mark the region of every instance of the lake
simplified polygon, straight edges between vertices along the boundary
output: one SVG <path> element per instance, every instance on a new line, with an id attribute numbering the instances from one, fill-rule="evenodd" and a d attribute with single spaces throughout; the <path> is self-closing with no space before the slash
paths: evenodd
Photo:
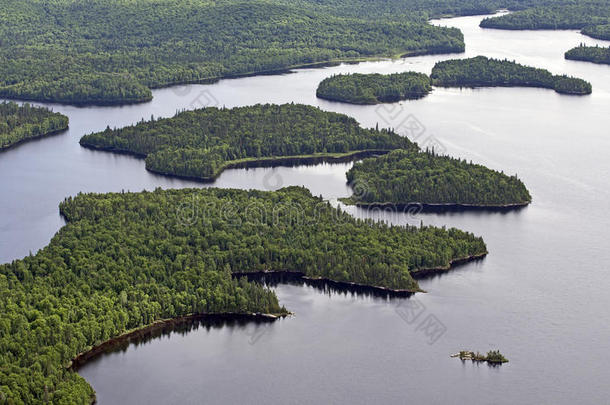
<path id="1" fill-rule="evenodd" d="M 100 357 L 78 370 L 94 386 L 99 404 L 236 403 L 489 403 L 607 403 L 610 353 L 610 250 L 606 241 L 610 230 L 610 66 L 564 60 L 562 53 L 580 43 L 610 45 L 572 31 L 508 31 L 479 29 L 480 16 L 436 20 L 431 23 L 461 28 L 465 36 L 466 54 L 437 55 L 300 70 L 287 74 L 224 80 L 214 84 L 181 86 L 156 90 L 151 103 L 118 107 L 76 107 L 46 104 L 70 117 L 69 132 L 27 143 L 0 154 L 0 213 L 0 261 L 7 262 L 43 248 L 63 224 L 57 205 L 67 196 L 82 192 L 135 191 L 157 188 L 204 187 L 208 185 L 150 174 L 141 159 L 84 149 L 77 143 L 82 135 L 112 126 L 119 127 L 152 117 L 172 116 L 176 111 L 214 105 L 231 107 L 259 103 L 302 102 L 355 117 L 363 126 L 393 127 L 425 146 L 520 176 L 532 194 L 533 203 L 523 210 L 504 213 L 477 212 L 397 215 L 346 207 L 353 214 L 404 223 L 457 227 L 484 237 L 490 253 L 485 259 L 419 282 L 427 292 L 407 299 L 388 299 L 312 287 L 299 283 L 272 284 L 281 302 L 296 315 L 270 324 L 213 324 L 169 333 Z M 314 91 L 321 80 L 338 72 L 391 73 L 412 70 L 428 73 L 436 61 L 480 55 L 501 58 L 583 78 L 593 83 L 593 95 L 582 97 L 560 95 L 551 90 L 530 88 L 436 89 L 424 99 L 379 106 L 358 106 L 318 100 Z M 332 201 L 351 194 L 344 181 L 349 164 L 226 170 L 212 186 L 270 189 L 301 184 Z M 511 361 L 497 368 L 449 358 L 461 349 L 480 350 L 500 349 Z"/>

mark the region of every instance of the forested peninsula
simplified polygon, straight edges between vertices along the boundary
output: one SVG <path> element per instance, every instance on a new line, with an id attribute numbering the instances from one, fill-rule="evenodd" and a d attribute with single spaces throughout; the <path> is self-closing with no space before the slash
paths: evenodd
<path id="1" fill-rule="evenodd" d="M 509 87 L 518 86 L 547 88 L 563 94 L 578 95 L 586 95 L 593 91 L 590 83 L 581 79 L 562 75 L 554 75 L 548 70 L 526 66 L 510 61 L 493 59 L 482 56 L 478 56 L 473 58 L 449 60 L 436 63 L 432 70 L 431 76 L 432 84 L 436 86 L 449 87 L 493 87 L 498 86 Z"/>
<path id="2" fill-rule="evenodd" d="M 582 44 L 577 47 L 573 48 L 569 50 L 565 53 L 565 58 L 569 60 L 585 61 L 600 64 L 610 64 L 610 47 L 590 46 L 586 46 Z"/>
<path id="3" fill-rule="evenodd" d="M 580 29 L 583 34 L 596 38 L 610 40 L 610 6 L 607 0 L 580 0 L 576 2 L 569 0 L 541 0 L 537 1 L 528 1 L 520 4 L 513 4 L 508 7 L 517 11 L 513 13 L 486 18 L 481 21 L 480 26 L 486 28 L 517 30 L 558 29 Z"/>
<path id="4" fill-rule="evenodd" d="M 433 151 L 397 150 L 376 158 L 369 158 L 355 164 L 347 173 L 347 181 L 355 190 L 354 195 L 344 201 L 348 203 L 363 206 L 403 205 L 420 204 L 426 209 L 453 208 L 507 208 L 523 206 L 531 203 L 531 196 L 523 183 L 515 176 L 510 176 L 464 160 L 438 155 Z"/>
<path id="5" fill-rule="evenodd" d="M 194 314 L 234 313 L 239 314 L 265 313 L 284 314 L 275 294 L 260 284 L 232 277 L 233 272 L 278 271 L 298 271 L 312 277 L 397 289 L 418 290 L 418 283 L 409 275 L 412 270 L 449 266 L 452 260 L 486 255 L 486 246 L 482 239 L 455 229 L 392 226 L 370 220 L 359 220 L 311 194 L 305 188 L 292 187 L 273 192 L 220 189 L 185 189 L 135 193 L 81 194 L 66 199 L 59 207 L 67 222 L 47 246 L 34 255 L 0 266 L 0 399 L 16 404 L 59 403 L 90 403 L 95 394 L 87 382 L 69 367 L 72 359 L 94 346 L 131 330 L 142 328 L 160 320 Z"/>
<path id="6" fill-rule="evenodd" d="M 323 80 L 318 86 L 316 93 L 317 97 L 333 101 L 345 102 L 355 104 L 375 104 L 387 102 L 394 102 L 407 99 L 416 99 L 424 97 L 432 90 L 429 77 L 425 74 L 414 72 L 405 72 L 386 75 L 380 74 L 345 74 L 334 75 Z"/>
<path id="7" fill-rule="evenodd" d="M 407 139 L 389 130 L 362 129 L 356 120 L 343 114 L 323 111 L 315 107 L 296 104 L 273 105 L 269 104 L 234 108 L 210 108 L 181 112 L 172 118 L 156 119 L 119 129 L 107 129 L 102 132 L 84 136 L 80 142 L 83 146 L 112 152 L 129 153 L 146 157 L 146 168 L 153 172 L 207 181 L 214 180 L 225 168 L 262 165 L 306 163 L 314 161 L 343 159 L 375 153 L 381 153 L 400 148 L 408 149 L 417 147 Z"/>
<path id="8" fill-rule="evenodd" d="M 46 108 L 33 106 L 27 103 L 22 105 L 12 102 L 4 102 L 0 104 L 0 151 L 7 149 L 20 143 L 29 140 L 53 134 L 68 128 L 68 117 L 59 113 L 55 113 Z"/>

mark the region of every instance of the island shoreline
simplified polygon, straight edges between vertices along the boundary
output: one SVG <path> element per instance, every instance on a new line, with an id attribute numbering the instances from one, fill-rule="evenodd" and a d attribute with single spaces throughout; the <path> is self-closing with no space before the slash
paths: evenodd
<path id="1" fill-rule="evenodd" d="M 49 132 L 32 137 L 28 137 L 20 140 L 14 143 L 4 147 L 0 147 L 0 153 L 7 151 L 16 147 L 22 145 L 31 141 L 39 140 L 43 138 L 51 137 L 57 135 L 59 135 L 69 130 L 69 125 L 64 128 L 60 129 Z"/>
<path id="2" fill-rule="evenodd" d="M 88 362 L 113 349 L 125 343 L 130 343 L 134 341 L 139 341 L 155 332 L 189 322 L 194 321 L 240 321 L 273 322 L 292 313 L 269 314 L 263 313 L 228 313 L 208 313 L 192 314 L 166 319 L 161 319 L 140 328 L 133 329 L 93 346 L 88 350 L 82 352 L 73 358 L 67 368 L 71 370 L 76 371 Z"/>
<path id="3" fill-rule="evenodd" d="M 195 181 L 202 183 L 212 183 L 216 181 L 225 170 L 234 169 L 250 168 L 273 167 L 292 167 L 309 164 L 330 163 L 343 163 L 353 161 L 357 159 L 382 155 L 389 153 L 392 150 L 380 149 L 373 149 L 348 152 L 341 154 L 299 155 L 279 157 L 251 158 L 252 160 L 230 162 L 226 165 L 218 169 L 216 173 L 210 177 L 202 177 L 182 175 L 165 172 L 145 167 L 146 170 L 154 174 L 185 180 Z M 145 159 L 147 155 L 141 153 L 109 147 L 101 147 L 81 142 L 80 145 L 87 149 L 131 156 L 141 159 Z"/>
<path id="4" fill-rule="evenodd" d="M 411 210 L 416 210 L 419 212 L 466 212 L 464 211 L 501 212 L 516 211 L 524 208 L 531 204 L 531 201 L 516 203 L 494 205 L 453 203 L 422 203 L 418 202 L 402 203 L 380 202 L 368 203 L 364 203 L 352 201 L 348 198 L 338 199 L 347 206 L 354 206 L 365 209 L 373 209 L 377 208 L 382 209 L 391 208 L 408 212 Z"/>

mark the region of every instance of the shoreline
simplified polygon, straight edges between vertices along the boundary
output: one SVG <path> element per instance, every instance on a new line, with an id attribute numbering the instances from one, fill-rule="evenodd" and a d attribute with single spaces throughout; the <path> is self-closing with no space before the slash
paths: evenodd
<path id="1" fill-rule="evenodd" d="M 232 273 L 232 277 L 257 277 L 261 278 L 267 276 L 284 276 L 293 277 L 298 281 L 304 281 L 313 286 L 318 286 L 327 284 L 338 289 L 343 289 L 348 291 L 377 294 L 388 294 L 394 297 L 407 297 L 419 292 L 425 292 L 424 290 L 418 289 L 393 289 L 386 287 L 378 286 L 374 286 L 353 282 L 339 281 L 323 277 L 309 277 L 304 273 L 296 271 L 266 270 L 261 271 L 245 272 L 238 272 Z"/>
<path id="2" fill-rule="evenodd" d="M 138 341 L 159 331 L 192 321 L 227 321 L 231 320 L 244 321 L 272 322 L 290 315 L 290 313 L 273 314 L 259 313 L 232 313 L 207 313 L 186 315 L 173 318 L 159 320 L 139 328 L 133 329 L 115 337 L 93 346 L 89 349 L 80 353 L 73 358 L 66 368 L 75 371 L 91 360 L 123 344 Z"/>
<path id="3" fill-rule="evenodd" d="M 593 92 L 571 92 L 559 91 L 553 87 L 550 87 L 532 84 L 504 84 L 500 83 L 496 84 L 474 83 L 454 84 L 446 84 L 436 83 L 432 82 L 432 87 L 447 88 L 472 89 L 489 88 L 536 88 L 543 89 L 552 90 L 559 94 L 565 95 L 582 96 L 590 95 Z"/>
<path id="4" fill-rule="evenodd" d="M 477 211 L 500 212 L 506 212 L 514 210 L 519 210 L 524 208 L 531 204 L 531 201 L 519 203 L 502 204 L 494 205 L 485 205 L 454 203 L 422 203 L 418 202 L 402 203 L 381 202 L 365 203 L 357 202 L 350 199 L 351 197 L 338 199 L 339 201 L 347 206 L 354 206 L 365 209 L 378 208 L 392 208 L 405 211 L 416 210 L 419 212 L 454 212 Z"/>
<path id="5" fill-rule="evenodd" d="M 55 136 L 67 131 L 69 128 L 69 124 L 65 128 L 59 129 L 49 132 L 32 137 L 28 137 L 20 140 L 14 143 L 4 147 L 0 147 L 0 153 L 4 152 L 21 145 L 31 141 L 37 140 L 48 137 Z"/>
<path id="6" fill-rule="evenodd" d="M 309 277 L 305 273 L 296 271 L 266 270 L 261 271 L 245 272 L 238 272 L 232 273 L 232 277 L 256 277 L 261 278 L 267 276 L 286 276 L 293 277 L 297 280 L 304 281 L 314 286 L 319 286 L 324 283 L 339 289 L 344 289 L 348 291 L 378 294 L 385 294 L 394 297 L 408 297 L 418 293 L 424 293 L 427 291 L 420 289 L 396 289 L 380 286 L 374 286 L 352 282 L 339 281 L 323 277 Z M 409 272 L 414 279 L 419 279 L 453 270 L 455 268 L 482 259 L 488 254 L 488 250 L 482 253 L 451 259 L 448 265 L 410 270 Z"/>
<path id="7" fill-rule="evenodd" d="M 388 154 L 391 150 L 385 149 L 373 149 L 367 150 L 354 151 L 338 154 L 300 155 L 273 157 L 251 158 L 246 158 L 240 161 L 231 161 L 217 170 L 211 177 L 203 177 L 183 175 L 171 173 L 145 167 L 146 171 L 159 175 L 204 183 L 212 183 L 216 181 L 225 170 L 245 168 L 274 167 L 291 167 L 310 164 L 327 163 L 340 163 L 349 162 L 356 159 Z M 79 142 L 82 147 L 95 151 L 100 151 L 132 156 L 140 159 L 144 159 L 148 156 L 141 153 L 109 147 L 100 147 L 90 144 Z"/>
<path id="8" fill-rule="evenodd" d="M 486 252 L 481 253 L 457 258 L 450 260 L 449 264 L 445 266 L 426 268 L 415 269 L 410 272 L 412 277 L 417 280 L 444 273 L 469 263 L 474 262 L 481 260 L 487 256 L 489 252 L 485 251 Z"/>

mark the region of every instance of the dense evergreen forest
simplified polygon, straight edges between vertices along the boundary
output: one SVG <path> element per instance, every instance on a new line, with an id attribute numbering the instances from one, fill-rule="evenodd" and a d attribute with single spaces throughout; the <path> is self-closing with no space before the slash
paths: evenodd
<path id="1" fill-rule="evenodd" d="M 528 204 L 531 200 L 531 196 L 522 182 L 515 176 L 509 176 L 482 166 L 446 156 L 440 156 L 431 151 L 422 152 L 401 150 L 397 150 L 377 158 L 370 158 L 354 164 L 347 174 L 348 183 L 358 186 L 359 190 L 348 200 L 352 203 L 361 204 L 387 203 L 398 204 L 420 203 L 425 204 L 452 204 L 480 206 L 504 206 Z"/>
<path id="2" fill-rule="evenodd" d="M 558 93 L 580 95 L 590 94 L 592 90 L 591 84 L 581 79 L 560 75 L 555 75 L 544 69 L 525 66 L 513 61 L 492 59 L 482 56 L 478 56 L 473 58 L 442 61 L 435 64 L 432 70 L 431 77 L 432 85 L 447 87 L 475 87 L 498 86 L 518 86 L 537 87 L 553 89 Z"/>
<path id="3" fill-rule="evenodd" d="M 334 75 L 325 79 L 317 87 L 317 97 L 329 100 L 358 104 L 374 104 L 388 102 L 395 102 L 401 100 L 422 98 L 432 90 L 429 77 L 425 74 L 413 72 L 406 72 L 386 75 L 380 74 L 344 74 Z"/>
<path id="4" fill-rule="evenodd" d="M 415 147 L 409 140 L 389 130 L 373 130 L 361 128 L 355 119 L 341 114 L 323 111 L 315 107 L 295 104 L 273 105 L 268 104 L 226 109 L 210 108 L 182 112 L 171 118 L 154 120 L 119 129 L 107 129 L 102 132 L 84 136 L 80 142 L 84 146 L 118 152 L 127 152 L 145 156 L 147 169 L 160 173 L 207 180 L 214 179 L 225 168 L 238 163 L 285 157 L 308 157 L 337 156 L 365 150 L 386 150 Z"/>
<path id="5" fill-rule="evenodd" d="M 579 46 L 569 50 L 565 53 L 565 58 L 571 60 L 586 61 L 601 64 L 610 64 L 610 47 L 588 46 L 581 44 Z"/>
<path id="6" fill-rule="evenodd" d="M 406 54 L 460 52 L 464 50 L 463 35 L 456 29 L 429 26 L 426 21 L 430 14 L 490 12 L 489 1 L 475 0 L 463 2 L 452 0 L 411 3 L 395 0 L 383 0 L 373 5 L 363 0 L 296 0 L 219 0 L 152 0 L 132 1 L 94 0 L 83 2 L 67 0 L 43 1 L 3 0 L 0 9 L 0 96 L 4 97 L 79 104 L 114 104 L 150 101 L 152 88 L 181 83 L 199 82 L 222 77 L 285 69 L 290 67 L 339 60 L 354 60 L 379 56 L 395 56 Z"/>
<path id="7" fill-rule="evenodd" d="M 148 325 L 155 321 L 195 313 L 284 313 L 274 293 L 258 284 L 231 277 L 232 272 L 271 270 L 301 271 L 311 276 L 405 289 L 417 289 L 417 284 L 410 276 L 409 269 L 447 265 L 451 259 L 487 253 L 482 239 L 458 230 L 429 227 L 401 227 L 357 219 L 310 194 L 305 188 L 291 187 L 275 192 L 211 189 L 159 190 L 139 193 L 83 194 L 65 200 L 59 208 L 68 222 L 52 239 L 49 245 L 34 255 L 0 266 L 0 402 L 18 404 L 56 403 L 69 404 L 88 404 L 95 393 L 85 380 L 67 367 L 77 354 L 126 331 Z"/>
<path id="8" fill-rule="evenodd" d="M 463 34 L 457 29 L 431 26 L 426 22 L 432 17 L 491 13 L 503 7 L 521 11 L 502 17 L 486 19 L 482 25 L 499 28 L 581 28 L 589 35 L 608 38 L 608 0 L 581 0 L 576 4 L 570 0 L 383 0 L 372 2 L 365 0 L 147 0 L 133 1 L 91 0 L 84 2 L 65 0 L 2 0 L 0 11 L 0 97 L 79 104 L 115 104 L 148 101 L 151 97 L 150 89 L 174 84 L 206 81 L 222 77 L 281 70 L 297 66 L 341 60 L 359 60 L 374 57 L 410 54 L 460 52 L 464 50 Z"/>
<path id="9" fill-rule="evenodd" d="M 481 27 L 490 28 L 519 30 L 536 29 L 580 29 L 583 34 L 602 39 L 610 39 L 610 0 L 541 0 L 529 2 L 527 9 L 501 16 L 485 18 L 480 24 Z"/>
<path id="10" fill-rule="evenodd" d="M 26 103 L 21 106 L 12 102 L 4 102 L 0 104 L 0 151 L 23 141 L 51 134 L 68 128 L 68 117 L 59 113 L 55 113 L 46 108 L 32 106 Z"/>

